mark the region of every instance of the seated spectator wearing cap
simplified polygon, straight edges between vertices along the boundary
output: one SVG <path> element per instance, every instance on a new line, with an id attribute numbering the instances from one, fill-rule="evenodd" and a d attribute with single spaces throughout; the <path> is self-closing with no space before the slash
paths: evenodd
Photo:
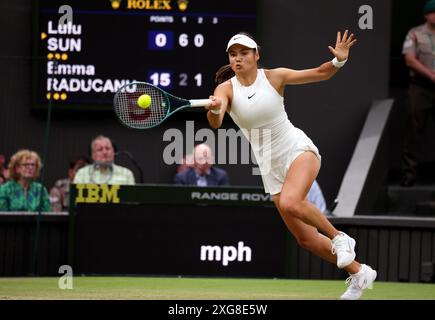
<path id="1" fill-rule="evenodd" d="M 176 174 L 174 180 L 175 184 L 180 185 L 212 186 L 223 186 L 229 184 L 228 173 L 224 170 L 213 166 L 214 161 L 211 149 L 207 144 L 199 144 L 194 149 L 194 162 L 193 167 Z"/>
<path id="2" fill-rule="evenodd" d="M 0 186 L 0 211 L 41 211 L 46 212 L 51 211 L 48 192 L 43 185 L 35 181 L 39 175 L 42 165 L 40 157 L 36 152 L 28 150 L 20 150 L 12 156 L 8 167 L 10 176 L 10 180 Z"/>

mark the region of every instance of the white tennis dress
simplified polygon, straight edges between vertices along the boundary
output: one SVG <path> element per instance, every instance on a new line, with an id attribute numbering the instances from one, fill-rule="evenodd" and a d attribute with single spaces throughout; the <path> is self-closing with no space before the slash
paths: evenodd
<path id="1" fill-rule="evenodd" d="M 256 80 L 253 84 L 247 87 L 240 84 L 236 77 L 231 78 L 233 93 L 230 115 L 250 143 L 261 173 L 265 191 L 273 195 L 280 193 L 288 170 L 292 162 L 301 154 L 307 151 L 313 152 L 320 161 L 321 157 L 317 148 L 312 141 L 303 131 L 295 127 L 289 120 L 284 107 L 284 99 L 269 82 L 263 69 L 258 69 Z"/>

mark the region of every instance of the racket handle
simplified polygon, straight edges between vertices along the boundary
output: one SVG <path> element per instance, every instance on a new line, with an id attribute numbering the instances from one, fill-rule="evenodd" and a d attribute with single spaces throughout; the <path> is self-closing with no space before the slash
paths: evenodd
<path id="1" fill-rule="evenodd" d="M 211 102 L 211 100 L 209 99 L 191 99 L 193 100 L 189 100 L 191 107 L 203 107 L 210 104 Z"/>

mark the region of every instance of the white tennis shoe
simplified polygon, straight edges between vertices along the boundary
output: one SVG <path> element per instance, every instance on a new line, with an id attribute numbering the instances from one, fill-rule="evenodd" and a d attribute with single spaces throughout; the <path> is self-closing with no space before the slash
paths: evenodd
<path id="1" fill-rule="evenodd" d="M 377 272 L 367 265 L 361 264 L 361 269 L 358 273 L 351 275 L 346 279 L 345 283 L 350 285 L 348 288 L 340 298 L 342 300 L 355 300 L 359 299 L 362 295 L 364 290 L 373 288 L 373 283 L 377 276 Z"/>
<path id="2" fill-rule="evenodd" d="M 337 257 L 337 266 L 341 269 L 347 266 L 353 262 L 356 256 L 354 248 L 356 243 L 354 239 L 350 237 L 345 233 L 341 232 L 341 233 L 332 239 L 332 254 L 335 254 Z"/>

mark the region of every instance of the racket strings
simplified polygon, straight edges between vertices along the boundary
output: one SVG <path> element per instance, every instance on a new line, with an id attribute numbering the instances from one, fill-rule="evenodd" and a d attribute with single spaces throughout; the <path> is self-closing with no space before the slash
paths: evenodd
<path id="1" fill-rule="evenodd" d="M 125 87 L 115 95 L 115 110 L 121 122 L 129 127 L 139 129 L 144 129 L 155 126 L 164 120 L 168 113 L 169 107 L 169 102 L 165 95 L 159 90 L 144 83 L 133 83 L 130 85 Z M 147 108 L 142 108 L 138 106 L 137 101 L 139 97 L 144 94 L 151 96 L 151 105 Z"/>

